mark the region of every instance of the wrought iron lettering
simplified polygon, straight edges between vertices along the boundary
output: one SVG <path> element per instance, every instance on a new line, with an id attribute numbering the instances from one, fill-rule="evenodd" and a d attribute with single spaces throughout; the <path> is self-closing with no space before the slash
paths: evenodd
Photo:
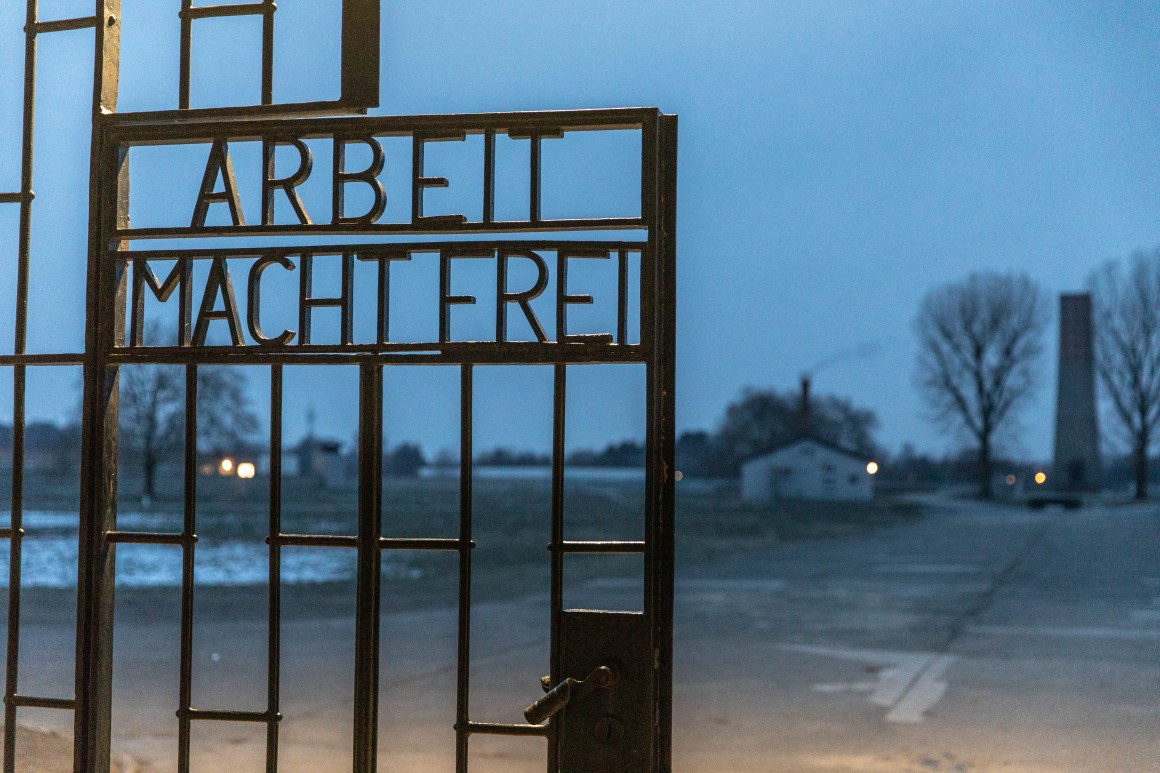
<path id="1" fill-rule="evenodd" d="M 392 265 L 425 260 L 438 261 L 438 332 L 429 343 L 434 346 L 455 341 L 452 331 L 453 308 L 478 304 L 478 296 L 453 290 L 453 279 L 461 260 L 494 260 L 495 338 L 475 343 L 522 343 L 512 338 L 508 327 L 512 310 L 526 322 L 536 344 L 629 345 L 628 314 L 635 301 L 626 280 L 629 259 L 643 260 L 647 245 L 636 243 L 571 242 L 542 244 L 457 242 L 436 244 L 372 245 L 338 248 L 299 248 L 192 251 L 120 252 L 118 257 L 132 266 L 129 334 L 118 348 L 131 350 L 157 347 L 159 342 L 144 341 L 143 330 L 161 323 L 168 334 L 176 320 L 175 336 L 165 336 L 184 348 L 211 349 L 226 345 L 211 335 L 216 328 L 225 329 L 230 347 L 258 347 L 264 350 L 318 346 L 313 339 L 315 310 L 332 307 L 339 311 L 338 342 L 329 346 L 392 349 L 390 284 Z M 568 264 L 583 259 L 608 260 L 617 257 L 615 327 L 607 332 L 581 334 L 568 332 L 569 307 L 594 304 L 593 294 L 572 292 L 568 283 Z M 292 303 L 297 326 L 268 336 L 261 324 L 262 308 L 270 306 L 269 289 L 263 286 L 268 271 L 297 272 L 297 294 L 275 298 L 283 312 Z M 375 335 L 369 340 L 356 340 L 353 321 L 356 309 L 355 262 L 377 265 L 374 301 Z M 550 337 L 532 302 L 544 296 L 551 280 L 549 265 L 555 265 L 555 292 L 550 295 L 555 305 L 555 337 Z M 330 272 L 340 288 L 334 296 L 316 296 L 314 283 L 319 271 Z M 521 262 L 535 271 L 529 284 L 512 287 L 511 267 Z M 209 261 L 209 272 L 194 296 L 194 264 Z M 241 308 L 233 282 L 235 275 L 246 277 Z M 161 280 L 152 266 L 173 264 Z M 147 287 L 156 302 L 147 308 Z M 177 294 L 176 316 L 170 299 Z M 194 315 L 194 298 L 200 298 Z"/>
<path id="2" fill-rule="evenodd" d="M 623 109 L 542 114 L 506 114 L 444 117 L 311 119 L 288 122 L 242 121 L 143 126 L 129 123 L 109 126 L 110 141 L 129 159 L 135 147 L 151 145 L 207 145 L 208 149 L 201 182 L 194 200 L 175 204 L 193 214 L 188 223 L 126 224 L 116 230 L 120 238 L 177 238 L 206 235 L 341 233 L 478 233 L 516 231 L 646 230 L 650 227 L 652 202 L 645 182 L 656 177 L 655 160 L 642 150 L 655 144 L 655 110 Z M 577 132 L 639 132 L 642 152 L 635 174 L 639 179 L 639 202 L 607 217 L 546 217 L 542 198 L 550 168 L 544 163 L 543 141 Z M 462 142 L 477 134 L 483 177 L 475 194 L 479 213 L 431 212 L 428 194 L 434 189 L 458 188 L 466 183 L 430 172 L 426 152 L 433 143 Z M 529 143 L 523 174 L 527 176 L 527 215 L 497 220 L 497 140 L 500 136 Z M 304 191 L 315 186 L 311 140 L 329 141 L 332 163 L 327 186 L 331 206 L 327 217 L 309 210 L 319 207 L 317 200 L 309 206 Z M 230 146 L 259 142 L 262 162 L 258 175 L 236 175 Z M 262 213 L 258 223 L 248 224 L 242 209 L 243 190 L 260 197 Z M 347 193 L 358 186 L 370 192 L 370 202 L 363 211 L 348 211 Z M 410 159 L 384 151 L 384 141 L 396 138 L 410 140 Z M 396 176 L 406 176 L 405 189 L 392 192 L 384 181 L 387 165 L 399 165 Z M 280 177 L 274 169 L 277 155 L 298 155 L 294 172 Z M 347 149 L 362 145 L 370 151 L 370 161 L 351 169 Z M 276 217 L 275 204 L 283 196 L 293 210 L 290 219 Z M 400 194 L 403 207 L 387 212 L 392 193 Z M 536 125 L 540 115 L 551 115 L 551 125 Z M 225 216 L 210 217 L 223 204 Z M 133 162 L 138 174 L 145 168 Z"/>

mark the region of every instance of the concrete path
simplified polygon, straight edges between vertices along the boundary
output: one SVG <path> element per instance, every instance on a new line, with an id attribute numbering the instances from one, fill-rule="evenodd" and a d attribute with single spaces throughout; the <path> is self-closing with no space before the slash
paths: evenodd
<path id="1" fill-rule="evenodd" d="M 924 519 L 859 536 L 796 543 L 736 556 L 713 565 L 681 568 L 678 580 L 674 768 L 681 773 L 872 773 L 1018 771 L 1022 773 L 1160 770 L 1160 519 L 1155 508 L 1126 507 L 1038 513 L 965 503 L 930 502 Z M 383 616 L 381 771 L 453 771 L 455 614 L 452 608 Z M 349 771 L 353 624 L 347 619 L 284 623 L 282 770 Z M 520 708 L 537 695 L 547 659 L 547 596 L 539 595 L 480 606 L 474 611 L 472 712 L 482 721 L 520 721 Z M 176 625 L 119 628 L 115 718 L 118 748 L 158 770 L 173 770 Z M 200 625 L 195 655 L 195 702 L 207 708 L 261 708 L 264 700 L 265 632 L 262 622 Z M 195 770 L 262 771 L 262 727 L 201 722 L 195 730 Z M 36 652 L 21 679 L 47 691 L 71 689 L 71 634 L 58 626 L 29 626 L 23 644 Z M 543 740 L 476 738 L 472 744 L 472 773 L 543 771 Z M 580 590 L 586 603 L 639 609 L 640 588 L 622 579 L 592 581 Z M 36 717 L 52 727 L 53 715 Z"/>

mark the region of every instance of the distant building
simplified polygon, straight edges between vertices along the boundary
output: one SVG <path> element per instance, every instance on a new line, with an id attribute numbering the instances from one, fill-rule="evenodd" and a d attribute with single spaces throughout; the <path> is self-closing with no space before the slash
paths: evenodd
<path id="1" fill-rule="evenodd" d="M 299 477 L 315 479 L 325 489 L 339 489 L 352 477 L 351 460 L 343 454 L 343 443 L 337 439 L 318 438 L 309 433 L 291 453 L 297 458 L 297 467 L 293 472 L 286 470 L 284 457 L 284 474 L 294 474 Z"/>
<path id="2" fill-rule="evenodd" d="M 860 454 L 810 436 L 803 436 L 750 458 L 741 466 L 741 493 L 743 498 L 753 501 L 784 499 L 862 501 L 872 499 L 874 494 L 873 475 L 868 472 L 867 465 L 872 461 Z"/>

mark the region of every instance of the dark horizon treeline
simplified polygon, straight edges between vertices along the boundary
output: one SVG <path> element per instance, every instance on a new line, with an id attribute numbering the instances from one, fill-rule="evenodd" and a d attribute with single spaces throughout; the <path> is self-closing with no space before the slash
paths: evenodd
<path id="1" fill-rule="evenodd" d="M 771 392 L 748 390 L 743 398 L 730 406 L 733 422 L 723 420 L 717 431 L 693 430 L 681 433 L 676 444 L 676 467 L 687 477 L 735 479 L 742 459 L 741 443 L 733 439 L 738 419 L 752 416 L 755 404 L 780 403 L 784 410 L 789 400 L 789 392 L 770 399 Z M 870 453 L 879 463 L 878 483 L 881 488 L 919 489 L 976 482 L 979 473 L 977 455 L 970 447 L 942 455 L 918 452 L 909 442 L 896 453 L 870 448 Z M 80 428 L 75 423 L 59 424 L 36 419 L 25 426 L 25 471 L 53 475 L 75 475 L 80 463 Z M 628 439 L 609 443 L 603 449 L 575 449 L 564 457 L 568 465 L 588 467 L 643 467 L 646 450 L 641 441 Z M 383 450 L 383 469 L 388 476 L 415 477 L 423 467 L 458 464 L 446 451 L 429 458 L 418 443 L 403 442 Z M 551 464 L 550 454 L 500 447 L 479 452 L 473 461 L 480 466 L 539 466 Z M 1105 487 L 1122 488 L 1132 484 L 1134 473 L 1131 453 L 1106 456 L 1102 472 Z M 993 463 L 1000 487 L 1005 476 L 1014 474 L 1021 485 L 1039 468 L 1029 462 L 1000 457 Z M 13 425 L 0 423 L 0 477 L 7 477 L 12 459 Z M 1160 484 L 1160 457 L 1151 457 L 1149 483 Z M 797 430 L 783 424 L 779 432 L 783 442 L 797 436 Z M 817 404 L 824 404 L 828 398 L 820 397 L 811 406 L 812 415 L 818 415 Z M 131 464 L 122 472 L 134 475 L 137 468 Z M 250 444 L 246 450 L 266 450 Z M 835 442 L 832 436 L 822 438 Z"/>

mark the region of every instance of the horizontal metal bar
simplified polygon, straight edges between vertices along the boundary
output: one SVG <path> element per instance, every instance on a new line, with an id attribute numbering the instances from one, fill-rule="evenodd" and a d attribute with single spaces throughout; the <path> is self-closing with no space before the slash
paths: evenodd
<path id="1" fill-rule="evenodd" d="M 341 224 L 319 223 L 308 225 L 283 224 L 238 226 L 229 225 L 194 228 L 187 226 L 117 229 L 113 232 L 116 238 L 133 240 L 216 237 L 334 235 L 339 234 L 389 234 L 416 235 L 424 233 L 482 235 L 491 233 L 614 230 L 646 230 L 647 222 L 642 218 L 585 218 L 581 219 L 548 219 L 518 221 L 466 222 L 462 224 L 439 224 L 428 226 L 418 226 L 412 223 L 363 223 Z"/>
<path id="2" fill-rule="evenodd" d="M 81 354 L 13 354 L 11 355 L 0 355 L 0 366 L 31 365 L 44 366 L 84 365 L 85 355 Z"/>
<path id="3" fill-rule="evenodd" d="M 467 722 L 466 730 L 467 734 L 480 734 L 510 736 L 533 736 L 546 737 L 551 725 L 502 724 L 493 723 Z"/>
<path id="4" fill-rule="evenodd" d="M 26 198 L 30 201 L 35 198 L 35 193 L 31 191 L 28 191 L 26 196 L 24 192 L 0 193 L 0 203 L 20 203 Z"/>
<path id="5" fill-rule="evenodd" d="M 239 120 L 313 118 L 333 117 L 337 115 L 364 116 L 367 111 L 366 105 L 352 105 L 340 100 L 270 105 L 254 105 L 220 108 L 175 109 L 169 110 L 107 113 L 96 116 L 98 122 L 115 122 L 119 126 L 129 126 L 146 125 L 150 126 L 179 124 L 187 126 L 230 119 Z"/>
<path id="6" fill-rule="evenodd" d="M 155 363 L 168 364 L 352 364 L 373 363 L 382 365 L 530 364 L 596 364 L 603 363 L 636 364 L 647 362 L 653 352 L 640 345 L 570 343 L 566 344 L 541 344 L 534 342 L 510 342 L 503 344 L 488 342 L 469 342 L 455 345 L 443 344 L 439 349 L 403 344 L 340 345 L 213 347 L 145 347 L 115 350 L 108 355 L 111 364 Z"/>
<path id="7" fill-rule="evenodd" d="M 189 535 L 178 533 L 159 533 L 112 531 L 107 531 L 104 536 L 107 542 L 114 543 L 176 545 L 195 544 L 199 541 L 197 534 Z"/>
<path id="8" fill-rule="evenodd" d="M 48 698 L 17 695 L 13 695 L 5 700 L 11 706 L 26 708 L 37 708 L 63 710 L 71 710 L 75 709 L 76 703 L 75 699 L 67 698 Z"/>
<path id="9" fill-rule="evenodd" d="M 282 718 L 281 713 L 265 711 L 260 712 L 228 710 L 209 710 L 193 708 L 177 711 L 177 717 L 191 720 L 264 723 L 279 722 Z"/>
<path id="10" fill-rule="evenodd" d="M 97 16 L 89 16 L 51 21 L 39 21 L 25 26 L 25 32 L 31 32 L 35 34 L 39 34 L 80 29 L 93 28 L 97 27 Z"/>
<path id="11" fill-rule="evenodd" d="M 124 249 L 110 253 L 112 259 L 122 261 L 141 260 L 210 259 L 217 257 L 236 258 L 273 256 L 299 256 L 303 254 L 320 256 L 352 254 L 370 256 L 405 253 L 432 253 L 442 250 L 482 249 L 503 250 L 604 250 L 611 253 L 621 250 L 629 252 L 644 252 L 648 247 L 647 241 L 619 240 L 555 240 L 532 237 L 525 239 L 506 239 L 467 241 L 394 242 L 363 244 L 345 244 L 278 246 L 239 246 L 146 250 Z"/>
<path id="12" fill-rule="evenodd" d="M 420 550 L 457 552 L 461 547 L 461 541 L 457 539 L 421 538 L 388 538 L 384 537 L 379 539 L 379 550 Z M 470 545 L 473 549 L 475 545 L 473 541 Z"/>
<path id="13" fill-rule="evenodd" d="M 352 548 L 357 547 L 357 537 L 353 536 L 297 534 L 280 534 L 275 536 L 276 542 L 282 546 L 315 547 L 335 547 Z M 270 537 L 266 537 L 266 543 L 270 544 Z"/>
<path id="14" fill-rule="evenodd" d="M 179 11 L 179 17 L 194 19 L 260 15 L 274 12 L 276 8 L 275 4 L 260 2 L 228 5 L 193 7 L 187 10 Z"/>
<path id="15" fill-rule="evenodd" d="M 623 554 L 644 553 L 647 544 L 643 541 L 564 541 L 557 546 L 547 545 L 549 551 L 556 549 L 561 553 L 598 554 Z"/>
<path id="16" fill-rule="evenodd" d="M 661 115 L 659 109 L 650 107 L 549 111 L 532 111 L 398 116 L 299 118 L 302 107 L 317 105 L 320 110 L 342 104 L 333 102 L 321 102 L 302 105 L 280 105 L 264 112 L 282 111 L 283 119 L 236 120 L 248 110 L 261 114 L 251 108 L 228 108 L 200 111 L 206 120 L 189 123 L 173 123 L 189 111 L 176 110 L 147 113 L 109 113 L 98 117 L 108 126 L 110 142 L 139 145 L 206 142 L 223 137 L 236 140 L 288 137 L 303 139 L 324 137 L 338 133 L 382 136 L 411 134 L 417 132 L 454 130 L 471 134 L 492 130 L 496 133 L 559 130 L 581 131 L 592 130 L 641 129 Z"/>
<path id="17" fill-rule="evenodd" d="M 14 535 L 18 538 L 23 537 L 25 533 L 24 529 L 22 528 L 14 530 L 10 528 L 0 528 L 0 539 L 11 539 Z"/>

